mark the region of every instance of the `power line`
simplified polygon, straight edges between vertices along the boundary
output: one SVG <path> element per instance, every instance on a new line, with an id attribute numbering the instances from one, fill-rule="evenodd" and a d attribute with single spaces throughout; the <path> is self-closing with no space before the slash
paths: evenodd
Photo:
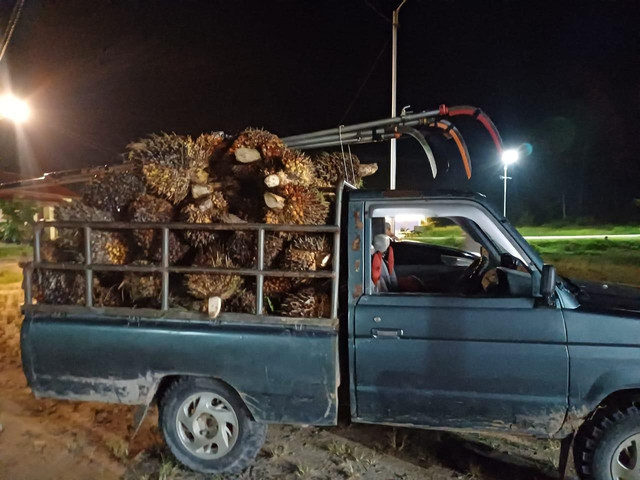
<path id="1" fill-rule="evenodd" d="M 391 19 L 388 17 L 372 4 L 371 4 L 369 0 L 364 0 L 366 5 L 380 17 L 386 21 L 388 23 L 392 23 Z"/>
<path id="2" fill-rule="evenodd" d="M 25 0 L 17 0 L 13 7 L 9 21 L 0 44 L 0 63 L 3 58 L 11 39 L 23 8 Z"/>
<path id="3" fill-rule="evenodd" d="M 368 72 L 363 81 L 356 92 L 352 100 L 339 121 L 338 124 L 342 124 L 353 107 L 358 99 L 362 91 L 368 82 L 375 69 L 388 45 L 390 41 L 390 38 L 387 39 L 377 56 Z"/>

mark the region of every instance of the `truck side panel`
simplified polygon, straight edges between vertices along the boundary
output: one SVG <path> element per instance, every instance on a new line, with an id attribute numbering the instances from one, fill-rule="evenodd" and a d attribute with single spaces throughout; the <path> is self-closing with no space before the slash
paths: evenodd
<path id="1" fill-rule="evenodd" d="M 22 343 L 25 374 L 35 394 L 42 397 L 138 404 L 145 404 L 151 401 L 162 377 L 178 375 L 203 376 L 221 379 L 239 392 L 256 421 L 332 425 L 337 422 L 337 389 L 338 385 L 337 332 L 325 327 L 243 324 L 218 324 L 167 319 L 155 319 L 98 315 L 65 316 L 27 312 L 22 331 Z"/>

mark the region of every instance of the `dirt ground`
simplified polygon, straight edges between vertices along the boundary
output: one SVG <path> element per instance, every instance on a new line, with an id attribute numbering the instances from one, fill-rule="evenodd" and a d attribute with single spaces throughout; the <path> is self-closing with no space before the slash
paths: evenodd
<path id="1" fill-rule="evenodd" d="M 20 305 L 23 293 L 19 284 L 2 286 L 0 290 L 0 480 L 83 480 L 94 479 L 155 480 L 254 479 L 258 480 L 293 479 L 364 479 L 400 480 L 423 479 L 443 480 L 462 479 L 493 480 L 545 480 L 556 478 L 554 465 L 557 461 L 559 446 L 557 442 L 528 440 L 509 437 L 485 437 L 385 427 L 358 425 L 330 428 L 271 426 L 268 440 L 253 466 L 239 476 L 203 476 L 181 468 L 165 447 L 156 425 L 157 412 L 153 410 L 136 436 L 132 439 L 133 408 L 121 406 L 35 399 L 26 384 L 20 365 L 19 350 Z"/>

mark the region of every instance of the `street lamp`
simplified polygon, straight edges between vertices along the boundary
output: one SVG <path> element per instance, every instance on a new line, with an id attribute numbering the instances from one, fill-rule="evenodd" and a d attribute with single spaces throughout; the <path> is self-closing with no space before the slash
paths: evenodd
<path id="1" fill-rule="evenodd" d="M 507 180 L 511 179 L 511 177 L 508 177 L 508 166 L 513 164 L 517 162 L 520 157 L 520 153 L 518 149 L 506 149 L 502 154 L 501 160 L 502 160 L 504 171 L 503 169 L 503 174 L 500 178 L 504 181 L 503 204 L 503 216 L 507 217 L 506 216 L 507 208 Z"/>
<path id="2" fill-rule="evenodd" d="M 29 117 L 31 112 L 27 103 L 11 94 L 7 94 L 0 96 L 0 118 L 9 120 L 16 124 L 24 123 Z"/>

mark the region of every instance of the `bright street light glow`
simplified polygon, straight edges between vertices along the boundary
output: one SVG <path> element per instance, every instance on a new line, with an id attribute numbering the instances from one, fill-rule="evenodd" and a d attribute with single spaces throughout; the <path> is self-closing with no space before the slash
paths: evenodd
<path id="1" fill-rule="evenodd" d="M 514 164 L 514 163 L 518 161 L 520 155 L 518 150 L 516 149 L 506 149 L 502 154 L 502 160 L 503 164 L 508 165 Z"/>
<path id="2" fill-rule="evenodd" d="M 25 122 L 30 117 L 30 109 L 27 103 L 11 94 L 7 94 L 0 96 L 0 117 L 11 121 L 17 124 Z"/>

